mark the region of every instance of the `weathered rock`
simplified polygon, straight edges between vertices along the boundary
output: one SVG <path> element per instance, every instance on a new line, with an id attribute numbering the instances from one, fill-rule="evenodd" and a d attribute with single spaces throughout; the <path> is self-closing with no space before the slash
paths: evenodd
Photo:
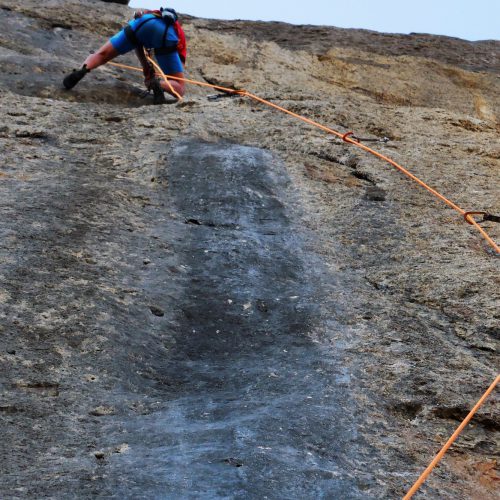
<path id="1" fill-rule="evenodd" d="M 17 1 L 0 0 L 0 148 L 0 333 L 1 393 L 0 490 L 5 498 L 168 496 L 228 496 L 310 498 L 399 498 L 495 376 L 498 364 L 498 260 L 459 216 L 377 160 L 302 123 L 240 98 L 207 101 L 207 90 L 190 86 L 185 104 L 160 107 L 141 97 L 141 76 L 108 67 L 93 72 L 70 93 L 60 86 L 65 73 L 78 65 L 131 16 L 128 7 L 84 0 Z M 498 179 L 499 41 L 471 42 L 428 35 L 384 35 L 366 31 L 194 19 L 185 22 L 190 44 L 189 76 L 247 89 L 344 132 L 353 129 L 359 137 L 390 137 L 392 141 L 378 147 L 466 208 L 499 212 Z M 498 395 L 493 395 L 423 490 L 428 497 L 491 498 L 496 490 L 493 469 L 498 451 Z M 499 225 L 484 223 L 496 240 L 500 240 Z M 135 65 L 133 55 L 120 60 Z"/>
<path id="2" fill-rule="evenodd" d="M 124 5 L 128 5 L 129 4 L 129 0 L 101 0 L 108 3 L 116 3 Z"/>

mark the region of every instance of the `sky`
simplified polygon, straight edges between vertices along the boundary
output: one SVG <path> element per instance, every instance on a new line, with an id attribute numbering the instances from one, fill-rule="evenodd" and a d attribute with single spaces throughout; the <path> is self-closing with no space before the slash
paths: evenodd
<path id="1" fill-rule="evenodd" d="M 175 0 L 171 3 L 164 0 L 130 0 L 130 6 L 135 8 L 144 7 L 149 8 L 172 7 L 180 12 L 200 17 L 223 19 L 270 20 L 301 24 L 327 25 L 346 28 L 361 28 L 390 33 L 430 33 L 451 36 L 471 40 L 500 39 L 500 0 L 355 0 L 351 2 L 336 0 L 274 0 L 252 0 L 248 2 L 229 2 L 225 0 Z"/>

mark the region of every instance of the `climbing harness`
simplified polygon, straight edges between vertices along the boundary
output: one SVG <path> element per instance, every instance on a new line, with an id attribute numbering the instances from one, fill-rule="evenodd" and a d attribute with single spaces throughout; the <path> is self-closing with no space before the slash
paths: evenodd
<path id="1" fill-rule="evenodd" d="M 146 50 L 144 51 L 147 60 L 158 72 L 166 83 L 169 88 L 171 94 L 175 96 L 179 101 L 182 101 L 182 96 L 177 92 L 175 90 L 161 68 L 152 58 Z M 161 102 L 156 102 L 157 98 L 157 94 L 155 94 L 155 101 L 158 105 Z M 153 91 L 155 91 L 154 88 Z M 161 86 L 160 89 L 161 91 Z"/>
<path id="2" fill-rule="evenodd" d="M 468 212 L 463 209 L 413 174 L 408 170 L 390 158 L 382 154 L 360 142 L 352 138 L 353 132 L 348 132 L 343 134 L 320 123 L 303 116 L 262 98 L 245 90 L 236 90 L 190 79 L 165 75 L 153 60 L 149 58 L 157 70 L 165 81 L 174 80 L 183 82 L 199 86 L 211 88 L 229 94 L 235 94 L 242 97 L 247 97 L 291 116 L 341 139 L 345 142 L 353 145 L 367 152 L 388 163 L 439 199 L 461 215 L 466 218 L 467 222 L 475 227 L 497 254 L 500 254 L 500 248 L 491 237 Z M 110 64 L 115 67 L 142 72 L 142 69 L 138 68 L 111 62 Z"/>

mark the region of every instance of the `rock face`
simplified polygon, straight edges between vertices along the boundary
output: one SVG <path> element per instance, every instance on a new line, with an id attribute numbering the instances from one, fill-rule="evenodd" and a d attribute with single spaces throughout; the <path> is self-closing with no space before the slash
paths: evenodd
<path id="1" fill-rule="evenodd" d="M 129 4 L 129 0 L 101 0 L 108 3 L 116 3 L 124 5 L 128 5 Z"/>
<path id="2" fill-rule="evenodd" d="M 106 67 L 92 72 L 70 93 L 61 88 L 62 77 L 130 19 L 130 8 L 93 1 L 26 1 L 0 0 L 0 144 L 0 342 L 1 498 L 164 498 L 398 498 L 404 493 L 494 378 L 498 367 L 498 259 L 456 214 L 387 166 L 302 123 L 241 98 L 207 101 L 207 90 L 191 86 L 183 103 L 157 108 L 142 92 L 140 75 Z M 186 18 L 190 50 L 188 74 L 195 79 L 244 88 L 341 131 L 353 130 L 361 137 L 389 137 L 391 141 L 378 147 L 467 209 L 483 209 L 499 214 L 498 181 L 499 41 L 470 42 L 427 35 L 386 35 L 364 31 Z M 494 498 L 498 457 L 498 396 L 493 394 L 422 491 L 428 498 Z M 499 225 L 484 223 L 494 238 L 500 240 Z M 136 65 L 131 55 L 121 61 Z"/>

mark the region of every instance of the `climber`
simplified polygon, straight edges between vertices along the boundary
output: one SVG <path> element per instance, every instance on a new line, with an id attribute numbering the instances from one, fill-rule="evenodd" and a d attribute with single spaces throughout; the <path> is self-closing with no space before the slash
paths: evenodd
<path id="1" fill-rule="evenodd" d="M 184 65 L 186 57 L 186 45 L 184 33 L 174 9 L 163 9 L 152 11 L 139 11 L 135 13 L 134 18 L 128 25 L 113 37 L 95 53 L 90 55 L 85 61 L 81 69 L 75 70 L 64 78 L 63 83 L 66 89 L 72 89 L 87 73 L 117 57 L 135 49 L 136 54 L 142 66 L 145 79 L 146 88 L 154 93 L 154 104 L 162 104 L 166 102 L 164 95 L 165 91 L 173 95 L 183 96 L 185 90 L 183 81 L 169 80 L 169 83 L 159 79 L 156 75 L 153 67 L 146 57 L 146 51 L 153 50 L 159 66 L 166 75 L 183 78 Z"/>

